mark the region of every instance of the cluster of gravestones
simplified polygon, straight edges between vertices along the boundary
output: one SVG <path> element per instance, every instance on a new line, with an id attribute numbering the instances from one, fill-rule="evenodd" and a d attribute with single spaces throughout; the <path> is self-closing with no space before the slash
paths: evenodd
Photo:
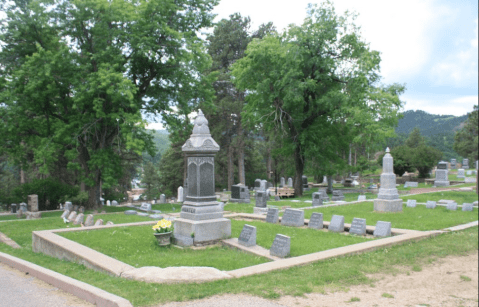
<path id="1" fill-rule="evenodd" d="M 456 202 L 452 201 L 448 202 L 446 206 L 447 210 L 456 211 L 458 206 Z M 471 203 L 463 203 L 462 206 L 462 211 L 473 211 L 473 204 Z M 436 208 L 436 201 L 427 201 L 426 204 L 426 208 L 428 209 L 432 209 Z M 407 207 L 413 208 L 416 207 L 416 200 L 412 200 L 410 198 L 407 202 Z"/>
<path id="2" fill-rule="evenodd" d="M 283 177 L 280 178 L 279 188 L 287 187 L 289 188 L 293 188 L 293 180 L 290 176 L 287 180 L 287 182 L 286 183 L 286 179 Z"/>
<path id="3" fill-rule="evenodd" d="M 135 210 L 126 210 L 124 213 L 127 215 L 136 215 L 145 217 L 149 217 L 153 219 L 157 219 L 161 220 L 163 217 L 160 210 L 152 210 L 152 207 L 150 203 L 142 203 L 140 207 L 132 206 L 128 206 L 135 209 L 137 210 Z M 138 210 L 143 211 L 138 213 L 137 209 Z M 175 209 L 174 207 L 173 210 Z"/>
<path id="4" fill-rule="evenodd" d="M 25 215 L 27 220 L 32 219 L 37 219 L 41 218 L 41 212 L 39 211 L 38 204 L 38 195 L 33 194 L 35 195 L 28 195 L 28 204 L 24 203 L 20 203 L 18 207 L 17 208 L 17 204 L 11 204 L 11 211 L 12 213 L 16 213 L 17 218 L 21 218 L 24 214 Z"/>
<path id="5" fill-rule="evenodd" d="M 270 255 L 282 258 L 289 256 L 290 252 L 290 237 L 281 234 L 277 234 L 270 249 Z M 281 221 L 281 226 L 304 227 L 304 210 L 286 208 Z M 256 227 L 245 224 L 238 239 L 238 243 L 244 246 L 250 247 L 256 245 Z M 349 230 L 349 234 L 366 235 L 366 219 L 354 218 Z M 391 222 L 378 221 L 373 234 L 376 237 L 384 237 L 391 236 Z M 344 232 L 344 216 L 333 215 L 333 216 L 327 231 L 338 232 Z M 323 229 L 323 213 L 314 212 L 309 220 L 308 227 L 315 229 Z M 279 219 L 279 209 L 275 208 L 268 208 L 266 219 L 266 223 L 277 223 Z"/>
<path id="6" fill-rule="evenodd" d="M 86 227 L 95 226 L 100 226 L 104 224 L 104 221 L 101 219 L 97 219 L 95 223 L 94 218 L 95 217 L 91 214 L 89 214 L 85 220 L 83 212 L 78 214 L 76 211 L 71 211 L 67 209 L 66 209 L 61 216 L 61 217 L 65 222 L 69 221 L 68 222 L 72 221 L 74 225 L 82 225 Z M 110 221 L 109 221 L 105 224 L 108 225 L 113 225 L 114 223 Z"/>
<path id="7" fill-rule="evenodd" d="M 106 202 L 106 206 L 118 206 L 118 202 L 115 200 L 112 201 L 108 200 Z"/>

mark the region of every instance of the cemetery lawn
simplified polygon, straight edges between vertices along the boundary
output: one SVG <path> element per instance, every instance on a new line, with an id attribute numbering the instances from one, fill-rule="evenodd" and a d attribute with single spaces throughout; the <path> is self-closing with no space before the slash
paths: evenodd
<path id="1" fill-rule="evenodd" d="M 472 203 L 478 200 L 478 196 L 475 191 L 441 191 L 437 192 L 412 195 L 402 195 L 399 197 L 406 201 L 409 199 L 414 199 L 420 203 L 425 203 L 428 201 L 438 201 L 442 199 L 451 200 L 455 200 L 457 204 L 461 205 L 463 203 Z M 475 186 L 475 183 L 471 184 Z"/>
<path id="2" fill-rule="evenodd" d="M 324 221 L 330 221 L 333 215 L 342 215 L 345 219 L 345 223 L 351 223 L 354 217 L 366 219 L 366 225 L 375 226 L 378 221 L 386 221 L 391 222 L 393 228 L 427 231 L 428 230 L 438 230 L 457 225 L 473 222 L 478 220 L 478 210 L 475 206 L 472 212 L 463 212 L 459 206 L 457 211 L 448 211 L 446 207 L 438 206 L 434 209 L 426 209 L 426 205 L 418 205 L 414 208 L 409 208 L 403 205 L 403 212 L 395 213 L 386 213 L 374 212 L 374 207 L 373 202 L 365 202 L 356 204 L 341 206 L 309 209 L 305 210 L 305 219 L 310 219 L 312 212 L 318 212 L 323 213 L 323 217 Z M 455 199 L 453 198 L 444 198 L 447 199 Z"/>

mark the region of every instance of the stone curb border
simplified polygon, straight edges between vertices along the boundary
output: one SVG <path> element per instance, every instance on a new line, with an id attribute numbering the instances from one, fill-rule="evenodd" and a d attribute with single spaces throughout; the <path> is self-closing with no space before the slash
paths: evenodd
<path id="1" fill-rule="evenodd" d="M 112 307 L 134 307 L 128 300 L 105 291 L 101 289 L 80 281 L 53 271 L 16 257 L 0 252 L 0 262 L 1 262 L 11 267 L 26 273 L 74 295 L 97 306 Z"/>

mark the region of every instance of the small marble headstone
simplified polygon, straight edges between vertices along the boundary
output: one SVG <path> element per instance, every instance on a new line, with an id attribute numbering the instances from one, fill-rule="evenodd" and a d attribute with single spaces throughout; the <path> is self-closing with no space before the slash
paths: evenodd
<path id="1" fill-rule="evenodd" d="M 323 213 L 313 212 L 309 220 L 308 226 L 309 228 L 318 229 L 323 229 Z"/>
<path id="2" fill-rule="evenodd" d="M 448 203 L 447 206 L 447 210 L 449 210 L 456 211 L 457 209 L 457 203 L 455 202 L 451 202 L 453 203 Z"/>
<path id="3" fill-rule="evenodd" d="M 286 226 L 290 226 L 299 227 L 304 226 L 304 212 L 303 210 L 287 208 L 284 212 L 283 217 L 282 215 L 281 225 Z"/>
<path id="4" fill-rule="evenodd" d="M 144 211 L 151 211 L 152 209 L 151 204 L 147 203 L 142 203 L 139 209 L 139 210 Z"/>
<path id="5" fill-rule="evenodd" d="M 312 207 L 315 207 L 323 205 L 322 193 L 320 192 L 314 192 L 312 195 Z"/>
<path id="6" fill-rule="evenodd" d="M 358 202 L 365 201 L 366 201 L 366 195 L 359 195 L 358 198 Z"/>
<path id="7" fill-rule="evenodd" d="M 284 235 L 278 234 L 277 234 L 270 249 L 270 255 L 282 258 L 284 258 L 290 255 L 290 237 Z"/>
<path id="8" fill-rule="evenodd" d="M 20 210 L 24 211 L 23 212 L 24 214 L 27 210 L 28 212 L 28 205 L 25 203 L 20 203 Z"/>
<path id="9" fill-rule="evenodd" d="M 407 207 L 412 207 L 410 208 L 415 207 L 416 207 L 416 200 L 412 199 L 408 199 L 407 203 Z"/>
<path id="10" fill-rule="evenodd" d="M 344 216 L 334 215 L 333 215 L 329 226 L 328 229 L 329 231 L 336 232 L 343 232 L 344 230 Z"/>
<path id="11" fill-rule="evenodd" d="M 350 228 L 349 231 L 350 234 L 365 235 L 366 233 L 366 219 L 358 218 L 353 218 L 353 220 Z"/>
<path id="12" fill-rule="evenodd" d="M 166 198 L 165 194 L 161 194 L 160 197 L 160 204 L 162 204 L 166 203 Z"/>
<path id="13" fill-rule="evenodd" d="M 251 246 L 255 246 L 256 244 L 256 227 L 246 224 L 245 224 L 238 239 L 238 244 L 249 247 Z"/>
<path id="14" fill-rule="evenodd" d="M 287 181 L 287 186 L 291 188 L 293 187 L 293 181 L 291 177 L 289 177 Z"/>
<path id="15" fill-rule="evenodd" d="M 463 203 L 462 206 L 462 211 L 473 211 L 473 204 L 471 203 Z"/>
<path id="16" fill-rule="evenodd" d="M 113 225 L 115 224 L 111 221 L 108 221 L 106 224 L 106 226 Z"/>
<path id="17" fill-rule="evenodd" d="M 70 216 L 70 211 L 69 210 L 65 210 L 61 216 L 61 218 L 68 218 L 69 214 Z"/>
<path id="18" fill-rule="evenodd" d="M 118 206 L 118 202 L 115 200 L 114 199 L 111 203 L 112 206 Z"/>
<path id="19" fill-rule="evenodd" d="M 107 206 L 111 206 L 111 204 L 110 200 L 107 200 L 106 203 Z"/>
<path id="20" fill-rule="evenodd" d="M 86 227 L 93 226 L 94 224 L 94 219 L 93 215 L 89 214 L 86 219 L 84 224 Z"/>
<path id="21" fill-rule="evenodd" d="M 434 201 L 427 201 L 426 206 L 427 209 L 434 209 L 436 206 L 436 202 Z"/>
<path id="22" fill-rule="evenodd" d="M 178 188 L 178 202 L 183 202 L 184 200 L 183 187 L 181 186 L 179 187 Z"/>
<path id="23" fill-rule="evenodd" d="M 465 170 L 463 169 L 458 169 L 457 178 L 465 178 Z"/>
<path id="24" fill-rule="evenodd" d="M 384 237 L 391 236 L 391 222 L 379 221 L 378 221 L 375 228 L 373 235 L 376 237 Z"/>
<path id="25" fill-rule="evenodd" d="M 99 226 L 103 225 L 103 220 L 101 219 L 97 219 L 94 225 L 95 226 Z"/>
<path id="26" fill-rule="evenodd" d="M 65 210 L 73 211 L 71 210 L 73 210 L 73 206 L 72 202 L 68 201 L 66 202 L 65 203 L 65 207 L 64 205 Z"/>
<path id="27" fill-rule="evenodd" d="M 77 216 L 77 212 L 73 211 L 69 214 L 69 215 L 67 219 L 71 221 L 75 221 L 74 220 Z"/>
<path id="28" fill-rule="evenodd" d="M 84 219 L 84 215 L 85 214 L 82 213 L 78 214 L 74 220 L 74 223 L 72 224 L 77 225 L 83 223 Z"/>
<path id="29" fill-rule="evenodd" d="M 280 181 L 279 187 L 281 188 L 285 186 L 286 185 L 285 180 L 285 179 L 286 178 L 282 177 L 281 176 Z"/>
<path id="30" fill-rule="evenodd" d="M 268 223 L 272 223 L 274 224 L 278 222 L 279 216 L 279 209 L 277 208 L 268 208 L 267 214 L 266 217 L 266 222 Z"/>

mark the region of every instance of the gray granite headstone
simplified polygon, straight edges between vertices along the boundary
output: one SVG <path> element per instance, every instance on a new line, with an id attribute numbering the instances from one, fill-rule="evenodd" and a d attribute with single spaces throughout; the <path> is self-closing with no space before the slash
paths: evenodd
<path id="1" fill-rule="evenodd" d="M 65 210 L 61 216 L 61 218 L 68 218 L 69 214 L 70 216 L 70 211 L 69 210 Z"/>
<path id="2" fill-rule="evenodd" d="M 85 214 L 82 213 L 78 214 L 74 220 L 74 223 L 73 224 L 77 225 L 83 223 L 84 221 L 84 215 Z"/>
<path id="3" fill-rule="evenodd" d="M 93 226 L 94 224 L 94 219 L 93 215 L 89 214 L 86 219 L 84 224 L 86 227 Z"/>
<path id="4" fill-rule="evenodd" d="M 291 177 L 289 177 L 287 181 L 287 186 L 291 188 L 293 187 L 293 181 Z"/>
<path id="5" fill-rule="evenodd" d="M 256 179 L 254 185 L 254 190 L 257 191 L 261 190 L 261 179 Z"/>
<path id="6" fill-rule="evenodd" d="M 285 186 L 286 185 L 285 180 L 285 179 L 286 178 L 282 177 L 281 176 L 280 181 L 279 187 L 281 188 Z"/>
<path id="7" fill-rule="evenodd" d="M 73 210 L 73 206 L 72 202 L 68 201 L 66 202 L 65 203 L 65 207 L 64 205 L 65 210 L 73 211 L 71 210 Z"/>
<path id="8" fill-rule="evenodd" d="M 344 200 L 344 196 L 342 192 L 343 191 L 337 190 L 333 190 L 332 201 L 342 201 Z"/>
<path id="9" fill-rule="evenodd" d="M 245 224 L 238 239 L 238 244 L 249 247 L 251 246 L 255 246 L 256 244 L 256 227 L 246 224 Z"/>
<path id="10" fill-rule="evenodd" d="M 111 203 L 112 206 L 118 206 L 119 205 L 117 201 L 115 200 L 114 199 Z"/>
<path id="11" fill-rule="evenodd" d="M 457 203 L 455 202 L 451 202 L 453 203 L 448 203 L 447 206 L 447 210 L 449 210 L 456 211 L 457 209 Z"/>
<path id="12" fill-rule="evenodd" d="M 366 201 L 366 195 L 359 195 L 358 198 L 358 202 L 365 201 Z"/>
<path id="13" fill-rule="evenodd" d="M 308 191 L 309 189 L 308 181 L 307 176 L 302 175 L 304 176 L 302 176 L 302 181 L 303 189 L 304 191 Z"/>
<path id="14" fill-rule="evenodd" d="M 390 152 L 389 148 L 386 148 L 386 153 L 383 158 L 383 171 L 380 178 L 380 186 L 377 197 L 374 201 L 374 211 L 383 212 L 400 212 L 403 210 L 402 201 L 399 197 L 398 191 L 396 187 L 396 174 L 394 173 L 393 162 L 393 158 Z"/>
<path id="15" fill-rule="evenodd" d="M 313 212 L 309 220 L 308 226 L 309 228 L 318 229 L 323 229 L 323 213 Z"/>
<path id="16" fill-rule="evenodd" d="M 448 178 L 448 169 L 447 162 L 442 161 L 438 163 L 436 171 L 436 175 L 435 179 L 434 184 L 436 187 L 449 186 L 450 182 Z"/>
<path id="17" fill-rule="evenodd" d="M 290 226 L 299 227 L 304 226 L 304 212 L 303 210 L 287 208 L 284 212 L 283 217 L 282 215 L 281 225 L 286 226 Z"/>
<path id="18" fill-rule="evenodd" d="M 462 206 L 462 211 L 473 211 L 473 204 L 471 203 L 463 203 Z"/>
<path id="19" fill-rule="evenodd" d="M 373 235 L 376 237 L 384 237 L 391 236 L 391 222 L 379 221 L 378 221 L 375 228 Z"/>
<path id="20" fill-rule="evenodd" d="M 11 213 L 16 213 L 17 209 L 17 204 L 13 204 L 15 203 L 11 204 Z"/>
<path id="21" fill-rule="evenodd" d="M 125 213 L 123 214 L 130 215 L 137 215 L 138 212 L 135 210 L 127 210 L 123 212 Z"/>
<path id="22" fill-rule="evenodd" d="M 315 207 L 323 205 L 322 193 L 320 192 L 314 192 L 312 195 L 312 206 Z"/>
<path id="23" fill-rule="evenodd" d="M 329 226 L 328 229 L 329 231 L 336 232 L 343 232 L 344 230 L 344 216 L 334 215 L 333 215 Z"/>
<path id="24" fill-rule="evenodd" d="M 20 203 L 20 210 L 24 211 L 23 212 L 24 214 L 27 210 L 28 212 L 28 205 L 25 203 Z"/>
<path id="25" fill-rule="evenodd" d="M 99 226 L 103 225 L 103 220 L 101 219 L 97 219 L 94 225 L 95 226 Z"/>
<path id="26" fill-rule="evenodd" d="M 77 212 L 73 211 L 72 211 L 68 217 L 67 219 L 70 221 L 74 221 L 74 220 L 77 216 Z"/>
<path id="27" fill-rule="evenodd" d="M 434 209 L 436 206 L 436 201 L 427 201 L 426 206 L 427 209 Z"/>
<path id="28" fill-rule="evenodd" d="M 147 203 L 142 203 L 139 209 L 139 210 L 147 212 L 152 210 L 151 204 Z"/>
<path id="29" fill-rule="evenodd" d="M 463 169 L 458 169 L 457 178 L 461 178 L 464 179 L 465 177 L 465 170 Z"/>
<path id="30" fill-rule="evenodd" d="M 349 231 L 350 234 L 365 235 L 366 233 L 366 219 L 358 218 L 353 218 L 353 220 L 350 228 Z"/>
<path id="31" fill-rule="evenodd" d="M 267 196 L 266 191 L 260 190 L 258 191 L 256 191 L 255 196 L 256 201 L 256 205 L 254 206 L 261 208 L 266 208 L 267 206 Z"/>
<path id="32" fill-rule="evenodd" d="M 282 258 L 284 258 L 290 255 L 290 246 L 291 242 L 290 237 L 284 235 L 278 234 L 277 234 L 270 249 L 270 255 Z"/>
<path id="33" fill-rule="evenodd" d="M 412 207 L 410 208 L 415 207 L 416 207 L 416 200 L 412 199 L 408 199 L 407 202 L 407 207 Z"/>
<path id="34" fill-rule="evenodd" d="M 469 160 L 467 159 L 463 159 L 462 168 L 465 169 L 469 169 Z"/>
<path id="35" fill-rule="evenodd" d="M 451 169 L 456 169 L 456 159 L 451 159 L 450 166 Z"/>
<path id="36" fill-rule="evenodd" d="M 277 208 L 268 208 L 267 214 L 266 217 L 266 222 L 268 223 L 272 223 L 274 224 L 278 222 L 279 216 L 279 209 Z"/>
<path id="37" fill-rule="evenodd" d="M 166 198 L 165 194 L 161 194 L 160 197 L 160 204 L 165 204 L 166 202 Z"/>
<path id="38" fill-rule="evenodd" d="M 34 212 L 38 212 L 39 208 L 38 199 L 38 195 L 34 194 L 30 195 L 28 195 L 28 207 L 29 211 Z"/>

